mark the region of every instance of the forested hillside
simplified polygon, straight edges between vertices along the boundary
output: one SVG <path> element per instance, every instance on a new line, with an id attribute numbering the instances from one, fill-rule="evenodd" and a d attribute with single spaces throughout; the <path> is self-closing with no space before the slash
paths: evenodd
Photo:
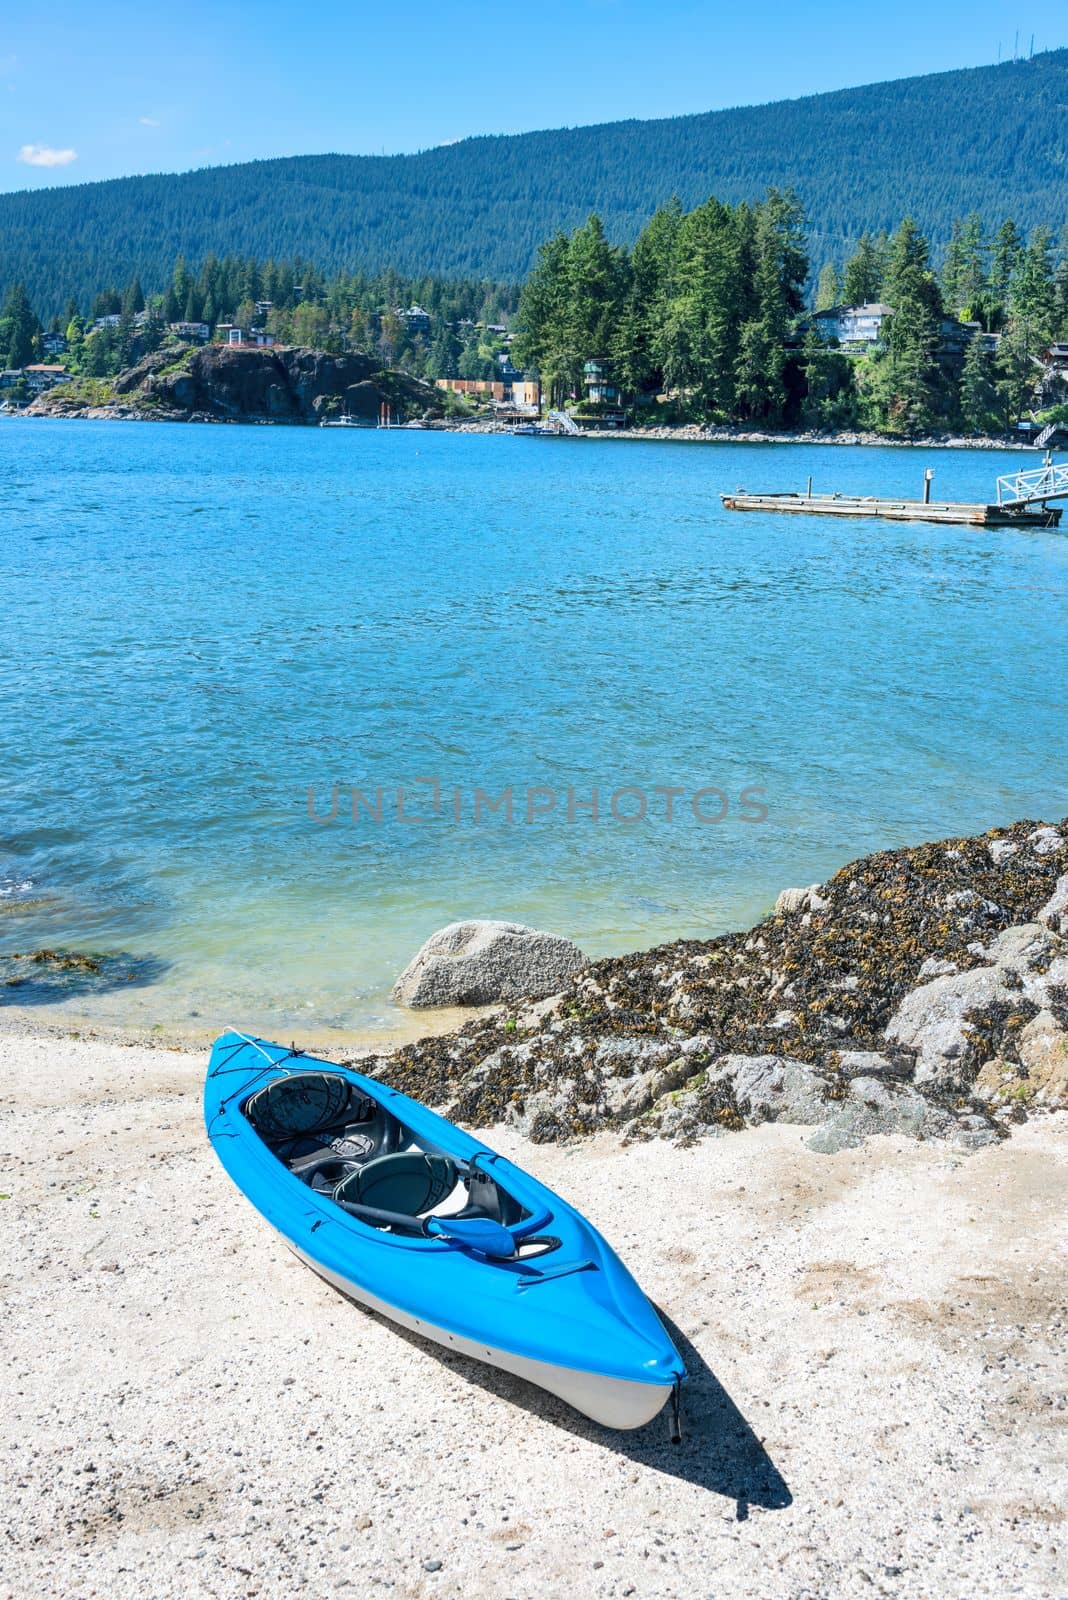
<path id="1" fill-rule="evenodd" d="M 654 209 L 673 193 L 689 208 L 715 194 L 725 202 L 759 198 L 770 185 L 795 188 L 805 207 L 813 262 L 840 256 L 863 231 L 890 230 L 907 211 L 940 251 L 954 218 L 976 211 L 992 227 L 1009 211 L 1024 230 L 1068 211 L 1068 49 L 1020 62 L 922 77 L 767 105 L 652 122 L 633 121 L 507 137 L 476 138 L 409 157 L 303 156 L 177 175 L 148 176 L 0 196 L 0 287 L 21 279 L 41 313 L 59 312 L 71 294 L 83 302 L 104 283 L 122 283 L 138 272 L 146 292 L 166 286 L 178 254 L 198 262 L 213 252 L 314 260 L 322 271 L 351 268 L 514 280 L 530 270 L 539 242 L 560 228 L 572 229 L 596 208 L 612 242 L 632 242 Z"/>

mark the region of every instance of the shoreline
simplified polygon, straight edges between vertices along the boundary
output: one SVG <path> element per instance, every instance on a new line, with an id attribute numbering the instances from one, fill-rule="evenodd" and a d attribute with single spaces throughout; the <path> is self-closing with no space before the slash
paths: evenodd
<path id="1" fill-rule="evenodd" d="M 590 429 L 578 435 L 559 434 L 560 442 L 599 441 L 603 440 L 670 443 L 795 445 L 936 450 L 968 450 L 1032 452 L 1036 444 L 1010 436 L 923 435 L 912 438 L 896 437 L 860 430 L 843 430 L 829 433 L 800 430 L 777 432 L 756 429 L 716 427 L 700 424 L 635 426 L 623 429 Z M 314 429 L 321 425 L 317 422 L 249 415 L 245 417 L 219 417 L 205 413 L 161 413 L 118 404 L 57 411 L 44 407 L 6 415 L 1 420 L 93 421 L 271 427 Z M 514 425 L 491 420 L 437 420 L 402 423 L 383 430 L 371 424 L 348 431 L 404 433 L 428 432 L 511 437 Z"/>
<path id="2" fill-rule="evenodd" d="M 771 912 L 750 926 L 705 939 L 683 939 L 588 962 L 553 995 L 504 1004 L 402 1010 L 401 1027 L 343 1030 L 309 1020 L 294 1043 L 310 1056 L 363 1060 L 372 1074 L 468 1125 L 505 1122 L 537 1142 L 561 1142 L 613 1128 L 627 1139 L 689 1141 L 771 1120 L 816 1124 L 818 1148 L 840 1149 L 880 1132 L 903 1132 L 973 1150 L 1003 1138 L 1031 1112 L 1068 1107 L 1068 816 L 1056 824 L 1025 819 L 987 832 L 874 853 L 847 863 L 824 883 L 781 891 Z M 86 957 L 49 950 L 34 1000 L 0 1010 L 0 1039 L 48 1038 L 199 1054 L 223 1028 L 156 1024 L 147 1028 L 86 1011 L 47 1016 L 50 974 Z M 287 1043 L 293 1026 L 266 1023 L 248 1030 Z M 102 1000 L 120 991 L 106 978 L 98 991 Z"/>

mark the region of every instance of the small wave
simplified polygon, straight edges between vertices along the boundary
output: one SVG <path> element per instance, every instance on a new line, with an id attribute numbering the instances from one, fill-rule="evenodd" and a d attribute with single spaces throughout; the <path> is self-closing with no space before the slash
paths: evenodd
<path id="1" fill-rule="evenodd" d="M 35 879 L 6 876 L 0 876 L 0 899 L 16 898 L 29 894 L 35 885 Z"/>

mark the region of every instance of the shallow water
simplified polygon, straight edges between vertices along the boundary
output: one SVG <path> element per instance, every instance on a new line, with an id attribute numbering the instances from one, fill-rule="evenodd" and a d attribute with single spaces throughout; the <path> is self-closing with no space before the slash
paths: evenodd
<path id="1" fill-rule="evenodd" d="M 397 1024 L 387 987 L 429 931 L 459 916 L 504 916 L 569 933 L 595 954 L 747 924 L 785 884 L 814 881 L 867 850 L 1068 811 L 1068 536 L 724 513 L 720 490 L 803 487 L 917 496 L 929 460 L 938 498 L 988 499 L 995 474 L 1031 463 L 1021 455 L 828 447 L 558 441 L 420 433 L 18 420 L 1 424 L 0 645 L 0 953 L 46 945 L 152 957 L 153 982 L 48 1003 L 47 1013 L 208 1028 L 233 1020 L 279 1035 L 309 1022 L 357 1031 Z M 513 810 L 474 814 L 476 788 L 495 799 L 510 786 Z M 353 784 L 372 802 L 382 788 L 382 820 L 350 804 Z"/>

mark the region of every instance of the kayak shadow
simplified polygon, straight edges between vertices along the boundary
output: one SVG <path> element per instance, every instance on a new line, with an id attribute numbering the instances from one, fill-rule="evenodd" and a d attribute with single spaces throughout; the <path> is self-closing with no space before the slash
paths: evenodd
<path id="1" fill-rule="evenodd" d="M 746 1520 L 751 1505 L 770 1510 L 784 1509 L 793 1502 L 790 1489 L 757 1434 L 697 1349 L 659 1305 L 656 1310 L 685 1364 L 688 1379 L 682 1390 L 682 1441 L 671 1444 L 665 1413 L 634 1435 L 612 1435 L 613 1446 L 625 1454 L 671 1476 L 678 1477 L 735 1501 L 737 1520 Z"/>
<path id="2" fill-rule="evenodd" d="M 688 1376 L 682 1392 L 682 1440 L 672 1443 L 669 1405 L 651 1423 L 630 1432 L 605 1429 L 532 1383 L 449 1350 L 383 1317 L 392 1332 L 479 1388 L 578 1437 L 593 1441 L 641 1466 L 693 1484 L 734 1501 L 737 1520 L 746 1520 L 750 1506 L 780 1510 L 792 1504 L 792 1493 L 759 1438 L 698 1351 L 659 1306 L 655 1308 L 684 1362 Z M 380 1315 L 354 1300 L 350 1302 L 377 1321 Z"/>

